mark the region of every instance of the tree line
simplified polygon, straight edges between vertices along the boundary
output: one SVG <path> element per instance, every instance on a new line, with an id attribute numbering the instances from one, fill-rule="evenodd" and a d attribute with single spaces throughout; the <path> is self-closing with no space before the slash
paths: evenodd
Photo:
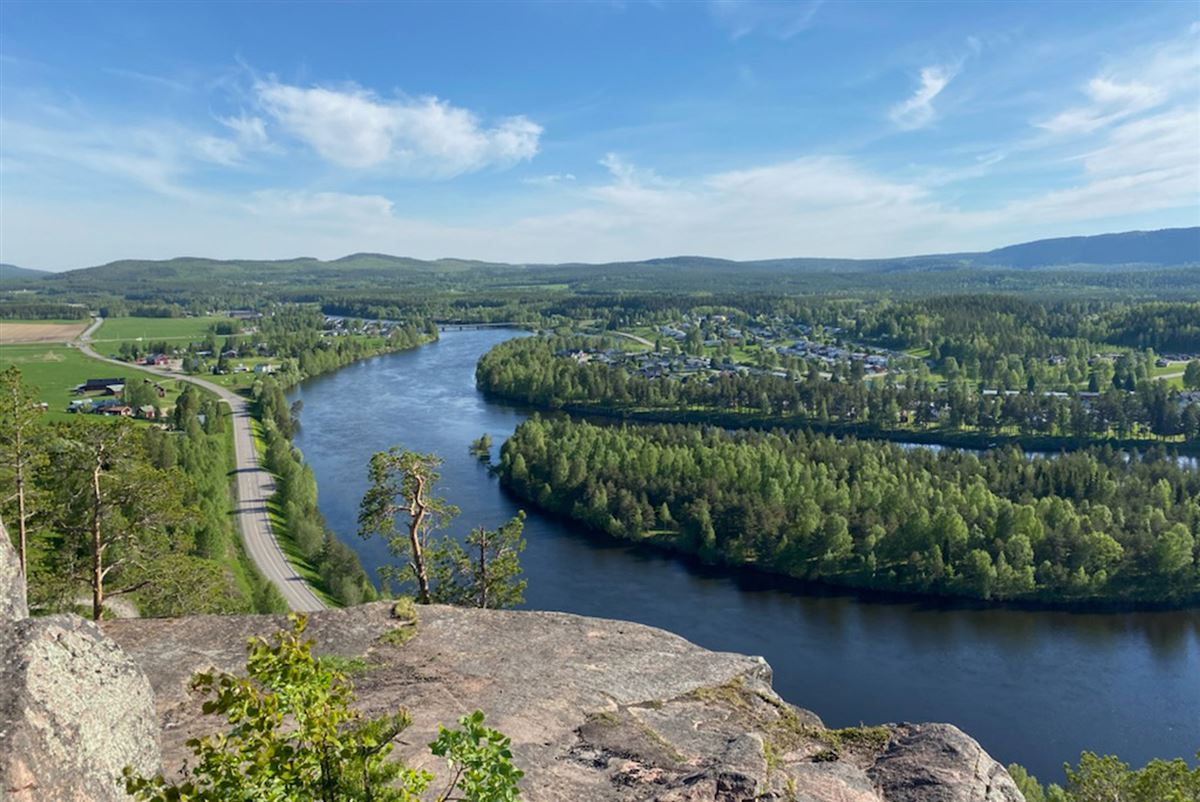
<path id="1" fill-rule="evenodd" d="M 940 451 L 796 432 L 732 432 L 696 426 L 598 426 L 564 417 L 547 420 L 534 418 L 523 423 L 503 446 L 498 470 L 503 484 L 524 499 L 616 537 L 646 541 L 698 554 L 707 559 L 846 586 L 976 598 L 1078 603 L 1195 603 L 1200 597 L 1195 551 L 1200 528 L 1200 473 L 1186 469 L 1162 449 L 1135 455 L 1103 448 L 1052 456 L 1028 457 L 1015 448 L 977 454 L 947 449 Z"/>
<path id="2" fill-rule="evenodd" d="M 872 382 L 858 380 L 853 376 L 825 375 L 813 364 L 802 374 L 776 375 L 771 372 L 722 372 L 716 375 L 674 378 L 641 376 L 618 365 L 576 361 L 562 356 L 565 351 L 602 348 L 602 340 L 577 336 L 516 338 L 497 345 L 480 359 L 476 372 L 477 387 L 490 395 L 550 409 L 565 408 L 620 413 L 653 410 L 698 414 L 709 412 L 757 415 L 759 424 L 780 421 L 861 425 L 877 432 L 920 431 L 1065 437 L 1085 440 L 1112 437 L 1200 438 L 1200 402 L 1183 403 L 1180 393 L 1163 382 L 1141 382 L 1132 390 L 1110 386 L 1087 399 L 1078 392 L 1055 394 L 1032 391 L 995 392 L 960 377 L 943 385 L 913 374 Z"/>
<path id="3" fill-rule="evenodd" d="M 363 569 L 356 553 L 329 530 L 317 505 L 317 485 L 313 472 L 291 440 L 298 428 L 299 404 L 289 406 L 281 383 L 272 377 L 265 377 L 255 383 L 253 390 L 257 416 L 261 422 L 265 444 L 265 465 L 276 477 L 276 492 L 272 498 L 287 531 L 275 533 L 291 540 L 304 559 L 310 563 L 320 577 L 322 587 L 340 604 L 348 606 L 376 599 L 376 589 Z"/>

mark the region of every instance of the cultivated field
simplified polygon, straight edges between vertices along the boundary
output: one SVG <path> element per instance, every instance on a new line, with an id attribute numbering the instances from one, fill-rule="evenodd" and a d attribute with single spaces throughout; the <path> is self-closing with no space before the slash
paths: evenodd
<path id="1" fill-rule="evenodd" d="M 0 320 L 0 345 L 19 343 L 62 343 L 75 339 L 91 322 L 86 319 L 81 320 L 52 320 L 42 321 Z"/>

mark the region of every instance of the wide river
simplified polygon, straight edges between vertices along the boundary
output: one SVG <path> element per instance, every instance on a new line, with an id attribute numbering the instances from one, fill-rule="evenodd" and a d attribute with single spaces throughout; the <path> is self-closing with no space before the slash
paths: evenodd
<path id="1" fill-rule="evenodd" d="M 943 603 L 884 600 L 852 594 L 806 592 L 788 582 L 730 572 L 588 534 L 576 525 L 530 511 L 526 524 L 527 548 L 522 560 L 528 581 L 527 607 L 634 621 L 669 630 L 709 649 L 763 655 L 774 668 L 775 687 L 785 699 L 818 713 L 829 726 L 905 721 L 950 721 L 968 732 L 1002 763 L 1020 762 L 1044 780 L 1062 781 L 1061 763 L 1076 760 L 1082 750 L 1117 754 L 1137 767 L 1153 757 L 1192 757 L 1200 747 L 1200 611 L 1106 614 L 989 609 Z M 304 401 L 297 444 L 316 473 L 321 510 L 338 536 L 357 550 L 368 572 L 392 560 L 382 542 L 361 540 L 356 533 L 357 505 L 366 487 L 366 465 L 371 453 L 396 445 L 444 457 L 441 493 L 462 510 L 454 531 L 506 522 L 520 507 L 468 452 L 468 444 L 486 431 L 498 447 L 528 412 L 485 400 L 474 388 L 474 368 L 479 355 L 516 333 L 505 330 L 446 331 L 438 343 L 407 352 L 374 358 L 306 382 L 291 394 Z"/>

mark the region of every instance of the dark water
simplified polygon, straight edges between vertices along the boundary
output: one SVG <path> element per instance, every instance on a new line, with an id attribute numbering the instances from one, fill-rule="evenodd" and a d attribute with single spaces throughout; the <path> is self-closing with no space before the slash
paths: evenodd
<path id="1" fill-rule="evenodd" d="M 1020 762 L 1044 779 L 1061 779 L 1061 764 L 1085 750 L 1117 754 L 1136 766 L 1154 757 L 1191 757 L 1200 747 L 1200 612 L 1109 614 L 1017 611 L 871 599 L 848 594 L 809 594 L 764 577 L 736 575 L 587 535 L 568 523 L 529 512 L 525 555 L 528 607 L 631 620 L 671 630 L 707 648 L 763 655 L 775 669 L 775 686 L 784 698 L 819 713 L 830 727 L 890 721 L 949 721 L 968 731 L 1000 762 Z M 488 431 L 498 447 L 525 416 L 520 410 L 484 401 L 474 388 L 473 371 L 478 357 L 512 331 L 483 330 L 444 333 L 441 342 L 410 352 L 377 358 L 304 383 L 292 396 L 303 399 L 302 430 L 296 441 L 317 474 L 321 509 L 338 535 L 358 550 L 369 572 L 390 559 L 382 542 L 364 542 L 356 536 L 356 508 L 366 485 L 366 463 L 371 453 L 396 445 L 444 456 L 442 493 L 462 509 L 457 532 L 479 524 L 498 525 L 516 513 L 517 505 L 467 452 L 469 442 Z"/>

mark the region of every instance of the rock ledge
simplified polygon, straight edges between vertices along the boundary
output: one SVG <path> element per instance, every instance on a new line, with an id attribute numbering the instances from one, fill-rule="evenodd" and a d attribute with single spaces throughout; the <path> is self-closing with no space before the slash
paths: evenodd
<path id="1" fill-rule="evenodd" d="M 526 772 L 522 793 L 529 802 L 592 800 L 603 802 L 739 802 L 743 800 L 793 800 L 807 802 L 1024 802 L 1007 772 L 966 735 L 950 724 L 892 725 L 838 731 L 826 729 L 816 715 L 782 701 L 770 687 L 771 669 L 761 658 L 707 651 L 673 634 L 637 624 L 556 613 L 467 610 L 436 606 L 419 608 L 418 635 L 405 643 L 384 636 L 399 625 L 386 602 L 312 614 L 308 629 L 320 653 L 361 659 L 366 667 L 353 675 L 361 709 L 373 715 L 408 707 L 414 720 L 397 751 L 409 764 L 437 769 L 424 747 L 438 727 L 478 708 L 512 739 L 516 763 Z M 220 723 L 202 715 L 187 682 L 193 673 L 213 668 L 237 672 L 244 663 L 246 638 L 286 627 L 280 616 L 198 617 L 106 622 L 105 631 L 143 668 L 152 685 L 161 726 L 164 766 L 175 772 L 186 755 L 185 740 L 214 730 Z"/>

